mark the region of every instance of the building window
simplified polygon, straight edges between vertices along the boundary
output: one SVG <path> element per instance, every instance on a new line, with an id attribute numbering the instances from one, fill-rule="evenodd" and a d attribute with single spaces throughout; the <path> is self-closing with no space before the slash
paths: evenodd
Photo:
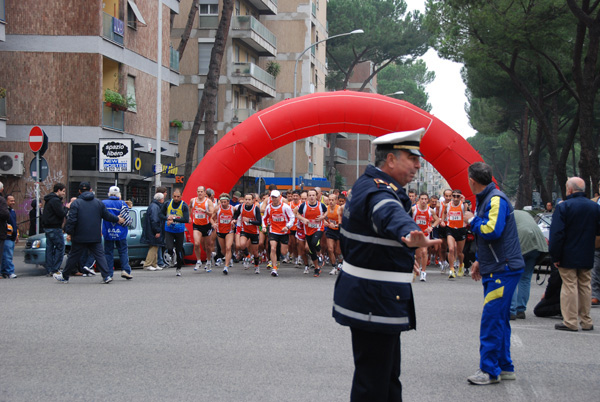
<path id="1" fill-rule="evenodd" d="M 135 85 L 135 77 L 128 74 L 127 79 L 127 99 L 129 100 L 133 100 L 133 105 L 128 108 L 128 111 L 135 112 L 137 112 L 136 96 Z"/>
<path id="2" fill-rule="evenodd" d="M 214 45 L 213 43 L 199 43 L 199 50 L 198 48 L 199 56 L 199 75 L 206 75 L 208 74 L 211 55 L 211 52 Z"/>
<path id="3" fill-rule="evenodd" d="M 235 0 L 235 14 L 236 16 L 240 16 L 241 14 L 241 7 L 240 2 L 239 0 Z"/>
<path id="4" fill-rule="evenodd" d="M 134 12 L 131 6 L 128 3 L 127 8 L 127 26 L 133 29 L 137 29 L 137 20 Z"/>
<path id="5" fill-rule="evenodd" d="M 92 144 L 80 145 L 72 144 L 72 156 L 71 169 L 73 170 L 98 171 L 98 155 L 97 144 Z"/>
<path id="6" fill-rule="evenodd" d="M 218 15 L 218 3 L 214 3 L 216 4 L 200 4 L 199 9 L 199 14 L 202 15 Z"/>
<path id="7" fill-rule="evenodd" d="M 317 42 L 316 46 L 315 44 L 315 49 L 318 50 L 319 35 L 318 32 L 315 32 L 315 42 Z"/>

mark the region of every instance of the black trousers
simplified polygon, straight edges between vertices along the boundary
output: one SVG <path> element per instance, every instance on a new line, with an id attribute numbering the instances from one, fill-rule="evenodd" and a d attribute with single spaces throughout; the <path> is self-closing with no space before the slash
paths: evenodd
<path id="1" fill-rule="evenodd" d="M 172 233 L 165 230 L 165 235 L 166 251 L 171 255 L 173 255 L 173 248 L 175 248 L 176 256 L 177 256 L 176 267 L 178 269 L 182 267 L 184 259 L 183 246 L 185 240 L 185 236 L 184 232 L 178 233 Z M 212 257 L 208 256 L 206 257 L 209 259 Z"/>
<path id="2" fill-rule="evenodd" d="M 63 274 L 63 278 L 67 279 L 72 275 L 78 272 L 82 255 L 86 250 L 93 255 L 96 261 L 96 266 L 100 269 L 103 280 L 110 276 L 112 276 L 112 267 L 109 268 L 106 261 L 104 249 L 101 242 L 95 243 L 80 243 L 73 241 L 71 247 Z"/>
<path id="3" fill-rule="evenodd" d="M 351 393 L 351 402 L 395 402 L 402 401 L 402 386 L 399 378 L 401 370 L 400 334 L 391 334 L 372 332 L 351 328 L 355 369 Z"/>

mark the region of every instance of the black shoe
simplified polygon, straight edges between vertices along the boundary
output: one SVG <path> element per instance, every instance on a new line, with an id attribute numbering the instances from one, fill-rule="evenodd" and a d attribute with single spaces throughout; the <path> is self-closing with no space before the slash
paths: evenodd
<path id="1" fill-rule="evenodd" d="M 517 316 L 513 314 L 510 315 L 510 320 L 516 320 Z"/>
<path id="2" fill-rule="evenodd" d="M 567 326 L 562 323 L 559 323 L 555 324 L 555 329 L 558 330 L 574 332 L 578 332 L 578 329 L 573 329 Z"/>
<path id="3" fill-rule="evenodd" d="M 525 319 L 526 317 L 526 315 L 524 311 L 520 311 L 522 312 L 517 312 L 516 317 L 516 318 L 521 319 Z"/>
<path id="4" fill-rule="evenodd" d="M 582 330 L 585 331 L 590 331 L 594 330 L 594 326 L 593 325 L 590 327 L 586 328 L 582 327 Z"/>

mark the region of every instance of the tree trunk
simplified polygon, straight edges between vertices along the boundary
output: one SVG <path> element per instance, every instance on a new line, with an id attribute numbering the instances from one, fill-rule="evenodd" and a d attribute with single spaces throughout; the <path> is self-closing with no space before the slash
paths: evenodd
<path id="1" fill-rule="evenodd" d="M 192 3 L 189 14 L 188 15 L 188 19 L 177 50 L 179 53 L 179 60 L 181 61 L 184 52 L 192 30 L 194 22 L 198 13 L 199 4 L 199 0 L 193 0 Z"/>
<path id="2" fill-rule="evenodd" d="M 519 151 L 519 163 L 520 167 L 519 178 L 515 208 L 520 209 L 527 205 L 532 205 L 532 197 L 531 174 L 529 152 L 529 108 L 525 105 L 521 121 L 520 134 L 518 137 Z"/>
<path id="3" fill-rule="evenodd" d="M 221 66 L 229 31 L 233 9 L 233 0 L 223 0 L 223 6 L 222 13 L 215 38 L 215 43 L 212 49 L 207 78 L 202 96 L 194 122 L 188 143 L 184 179 L 187 182 L 197 164 L 189 162 L 196 161 L 194 154 L 198 136 L 204 116 L 206 115 L 206 121 L 204 139 L 204 156 L 214 144 L 214 119 L 216 108 L 216 99 Z"/>

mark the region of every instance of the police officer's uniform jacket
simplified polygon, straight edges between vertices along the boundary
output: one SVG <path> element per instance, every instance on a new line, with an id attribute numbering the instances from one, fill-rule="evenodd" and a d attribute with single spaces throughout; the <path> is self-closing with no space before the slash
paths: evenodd
<path id="1" fill-rule="evenodd" d="M 364 174 L 356 182 L 346 204 L 340 232 L 342 252 L 344 256 L 343 268 L 336 282 L 334 294 L 333 316 L 339 324 L 374 332 L 395 333 L 417 328 L 411 283 L 413 276 L 414 256 L 415 248 L 409 248 L 400 239 L 415 230 L 420 230 L 408 213 L 411 203 L 403 188 L 387 174 L 370 164 Z"/>

